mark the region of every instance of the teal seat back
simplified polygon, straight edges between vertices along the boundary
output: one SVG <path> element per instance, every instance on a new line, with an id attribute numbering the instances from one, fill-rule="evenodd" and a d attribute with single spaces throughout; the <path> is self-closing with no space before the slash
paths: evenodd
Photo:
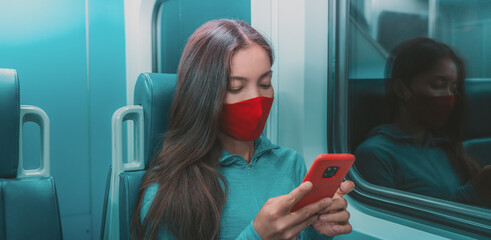
<path id="1" fill-rule="evenodd" d="M 491 164 L 491 79 L 466 79 L 467 105 L 467 112 L 468 112 L 464 129 L 464 147 L 467 153 L 482 166 Z"/>
<path id="2" fill-rule="evenodd" d="M 12 179 L 0 179 L 0 240 L 21 239 L 40 239 L 53 240 L 62 239 L 62 231 L 55 182 L 53 177 L 40 177 L 38 178 Z"/>
<path id="3" fill-rule="evenodd" d="M 168 119 L 168 115 L 176 86 L 177 78 L 176 74 L 146 73 L 142 73 L 138 78 L 135 86 L 134 95 L 134 105 L 139 105 L 143 108 L 144 124 L 144 160 L 146 169 L 162 147 L 164 134 L 167 128 Z M 146 170 L 138 170 L 134 171 L 124 171 L 119 174 L 119 191 L 118 195 L 119 207 L 119 239 L 130 239 L 130 226 L 136 204 L 141 183 Z M 110 202 L 109 197 L 111 181 L 111 168 L 107 180 L 106 194 L 103 213 L 101 239 L 109 238 L 113 237 L 112 234 L 111 226 L 105 226 L 108 213 L 109 204 L 115 204 Z"/>
<path id="4" fill-rule="evenodd" d="M 17 174 L 19 165 L 19 134 L 21 122 L 20 115 L 20 94 L 18 78 L 15 70 L 9 69 L 0 69 L 0 181 L 0 240 L 11 239 L 62 239 L 62 230 L 55 184 L 53 177 L 31 177 L 17 178 Z"/>
<path id="5" fill-rule="evenodd" d="M 134 104 L 143 106 L 144 113 L 144 120 L 145 124 L 144 133 L 144 140 L 145 150 L 144 152 L 145 166 L 148 166 L 161 147 L 163 142 L 163 135 L 167 129 L 168 115 L 176 86 L 177 78 L 177 74 L 145 73 L 141 73 L 135 85 L 134 96 Z"/>
<path id="6" fill-rule="evenodd" d="M 161 149 L 163 142 L 163 137 L 167 128 L 168 120 L 168 115 L 176 86 L 177 78 L 176 74 L 142 73 L 137 80 L 134 92 L 134 105 L 142 105 L 144 114 L 144 143 L 145 149 L 144 153 L 145 165 L 147 169 L 151 162 Z M 131 220 L 136 204 L 139 190 L 145 170 L 141 171 L 127 172 L 120 173 L 120 239 L 129 239 L 129 232 Z"/>
<path id="7" fill-rule="evenodd" d="M 12 69 L 0 69 L 0 138 L 0 178 L 11 178 L 16 177 L 19 157 L 19 136 L 20 108 L 19 85 L 16 71 Z"/>
<path id="8" fill-rule="evenodd" d="M 348 86 L 349 90 L 348 133 L 349 151 L 354 152 L 357 146 L 365 140 L 370 130 L 380 124 L 391 122 L 389 108 L 386 102 L 385 93 L 385 79 L 349 79 Z"/>

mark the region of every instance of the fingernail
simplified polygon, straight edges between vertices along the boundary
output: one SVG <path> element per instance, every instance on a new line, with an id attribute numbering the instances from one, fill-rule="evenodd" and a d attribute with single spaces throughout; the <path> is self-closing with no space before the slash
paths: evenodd
<path id="1" fill-rule="evenodd" d="M 308 182 L 303 183 L 303 188 L 307 190 L 311 189 L 312 187 L 312 183 L 310 181 L 306 181 Z"/>
<path id="2" fill-rule="evenodd" d="M 328 205 L 330 205 L 332 202 L 332 198 L 327 198 L 323 200 L 325 201 L 324 202 Z"/>
<path id="3" fill-rule="evenodd" d="M 329 218 L 325 215 L 322 215 L 320 218 L 320 220 L 325 221 Z"/>

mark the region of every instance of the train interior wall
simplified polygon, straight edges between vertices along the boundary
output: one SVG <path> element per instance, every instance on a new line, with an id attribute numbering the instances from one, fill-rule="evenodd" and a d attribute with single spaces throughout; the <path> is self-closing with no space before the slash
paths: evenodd
<path id="1" fill-rule="evenodd" d="M 34 105 L 43 109 L 49 115 L 51 126 L 51 175 L 55 178 L 58 196 L 64 239 L 97 239 L 100 231 L 106 176 L 111 160 L 111 136 L 110 120 L 113 111 L 126 104 L 124 21 L 123 1 L 111 0 L 80 0 L 68 1 L 58 0 L 34 1 L 21 0 L 8 2 L 0 7 L 0 39 L 0 67 L 16 69 L 19 75 L 21 98 L 21 105 Z M 39 165 L 39 126 L 27 123 L 24 127 L 24 158 L 27 162 L 27 168 L 32 169 Z"/>

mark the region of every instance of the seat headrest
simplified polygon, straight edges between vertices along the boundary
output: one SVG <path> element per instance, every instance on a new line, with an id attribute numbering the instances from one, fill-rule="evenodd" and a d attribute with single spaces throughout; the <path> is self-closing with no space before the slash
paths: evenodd
<path id="1" fill-rule="evenodd" d="M 386 123 L 390 123 L 390 115 L 389 108 L 386 102 L 385 87 L 385 79 L 349 79 L 348 87 L 349 89 L 349 125 L 348 129 L 349 145 L 349 149 L 352 153 L 356 148 L 367 136 L 367 135 L 372 128 L 378 125 Z"/>
<path id="2" fill-rule="evenodd" d="M 143 106 L 145 127 L 144 134 L 144 141 L 145 149 L 144 153 L 145 165 L 147 167 L 156 154 L 159 152 L 163 142 L 163 135 L 167 129 L 168 115 L 176 86 L 177 78 L 177 74 L 147 73 L 143 73 L 139 75 L 136 83 L 134 93 L 134 104 Z"/>
<path id="3" fill-rule="evenodd" d="M 0 178 L 5 178 L 16 177 L 19 158 L 19 139 L 20 95 L 18 79 L 16 71 L 12 69 L 0 69 Z"/>
<path id="4" fill-rule="evenodd" d="M 469 139 L 484 138 L 484 137 L 491 138 L 491 79 L 466 79 L 467 110 L 467 114 L 468 113 L 464 127 L 464 136 L 463 136 L 465 140 Z"/>

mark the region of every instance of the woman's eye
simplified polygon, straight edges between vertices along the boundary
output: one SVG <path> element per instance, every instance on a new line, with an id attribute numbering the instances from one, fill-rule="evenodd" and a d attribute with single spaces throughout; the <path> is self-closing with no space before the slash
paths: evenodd
<path id="1" fill-rule="evenodd" d="M 444 84 L 445 86 L 445 82 L 442 80 L 434 80 L 436 81 L 432 81 L 430 84 L 430 86 L 434 89 L 439 89 L 445 87 Z"/>
<path id="2" fill-rule="evenodd" d="M 261 84 L 260 87 L 264 89 L 269 89 L 271 86 L 271 84 Z"/>
<path id="3" fill-rule="evenodd" d="M 238 88 L 231 89 L 233 88 L 228 89 L 229 92 L 234 93 L 239 93 L 242 89 L 242 87 Z"/>

